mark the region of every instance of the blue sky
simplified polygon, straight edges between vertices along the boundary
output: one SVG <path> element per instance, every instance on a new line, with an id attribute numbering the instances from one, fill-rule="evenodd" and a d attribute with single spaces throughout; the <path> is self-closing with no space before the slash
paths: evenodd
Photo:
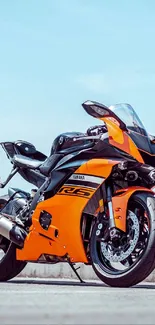
<path id="1" fill-rule="evenodd" d="M 155 134 L 154 114 L 155 108 L 155 43 L 154 39 L 155 31 L 155 0 L 145 0 L 21 0 L 0 0 L 0 101 L 1 123 L 1 141 L 8 140 L 24 139 L 35 144 L 38 149 L 48 154 L 53 140 L 59 133 L 67 131 L 84 131 L 91 125 L 95 125 L 97 121 L 86 114 L 80 104 L 87 99 L 96 100 L 108 105 L 120 102 L 128 102 L 133 106 L 144 123 L 148 131 Z M 0 174 L 3 179 L 8 173 L 10 165 L 1 150 L 0 152 Z M 21 185 L 28 186 L 17 177 L 11 184 L 16 186 Z"/>

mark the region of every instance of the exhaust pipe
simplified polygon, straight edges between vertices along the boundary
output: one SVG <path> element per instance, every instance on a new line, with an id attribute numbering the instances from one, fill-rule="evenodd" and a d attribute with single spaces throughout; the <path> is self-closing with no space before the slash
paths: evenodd
<path id="1" fill-rule="evenodd" d="M 17 225 L 7 218 L 3 216 L 0 213 L 0 235 L 1 235 L 9 240 L 18 246 L 22 248 L 24 246 L 24 242 L 27 236 L 27 232 L 23 229 L 21 228 Z"/>

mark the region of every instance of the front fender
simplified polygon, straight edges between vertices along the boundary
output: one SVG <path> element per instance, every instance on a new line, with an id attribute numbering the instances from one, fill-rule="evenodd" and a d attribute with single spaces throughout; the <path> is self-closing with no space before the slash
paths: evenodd
<path id="1" fill-rule="evenodd" d="M 121 192 L 122 193 L 118 194 L 120 192 L 118 191 L 116 196 L 112 197 L 113 212 L 114 214 L 115 224 L 116 228 L 117 228 L 125 232 L 126 232 L 126 224 L 127 208 L 128 202 L 131 196 L 135 193 L 141 191 L 151 193 L 154 195 L 154 192 L 151 190 L 144 187 L 136 186 L 131 187 L 126 189 L 123 189 L 123 194 L 121 189 L 120 193 Z"/>

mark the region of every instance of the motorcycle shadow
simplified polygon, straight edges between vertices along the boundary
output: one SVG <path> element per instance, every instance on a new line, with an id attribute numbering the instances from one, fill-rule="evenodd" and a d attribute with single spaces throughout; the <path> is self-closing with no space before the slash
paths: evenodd
<path id="1" fill-rule="evenodd" d="M 67 286 L 74 286 L 99 287 L 108 287 L 106 284 L 98 282 L 92 281 L 86 281 L 81 282 L 77 280 L 77 281 L 69 279 L 70 280 L 65 279 L 61 280 L 57 279 L 36 279 L 26 278 L 22 279 L 18 278 L 16 278 L 11 280 L 7 283 L 22 284 L 29 284 L 50 285 Z"/>
<path id="2" fill-rule="evenodd" d="M 28 284 L 47 285 L 51 285 L 56 286 L 54 285 L 63 286 L 78 286 L 91 287 L 95 287 L 112 288 L 102 282 L 89 281 L 85 281 L 81 282 L 77 280 L 77 281 L 70 279 L 65 279 L 61 280 L 57 279 L 44 279 L 24 278 L 19 278 L 21 277 L 10 280 L 10 281 L 6 283 L 15 284 Z M 147 282 L 141 283 L 127 289 L 133 289 L 131 288 L 138 289 L 155 289 L 155 284 Z M 124 288 L 120 288 L 121 290 L 126 289 Z M 114 289 L 119 289 L 117 288 L 113 288 Z"/>

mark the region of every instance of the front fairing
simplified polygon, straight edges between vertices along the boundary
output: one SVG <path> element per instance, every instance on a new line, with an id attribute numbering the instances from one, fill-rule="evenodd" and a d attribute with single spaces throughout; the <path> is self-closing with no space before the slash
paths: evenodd
<path id="1" fill-rule="evenodd" d="M 106 125 L 108 131 L 109 141 L 110 144 L 126 152 L 137 160 L 142 163 L 146 162 L 150 164 L 147 158 L 151 155 L 155 155 L 155 146 L 151 144 L 149 136 L 142 123 L 134 110 L 131 105 L 127 104 L 119 104 L 112 106 L 108 107 L 102 104 L 95 102 L 91 101 L 87 101 L 82 104 L 83 107 L 88 114 L 103 121 Z M 143 157 L 145 152 L 147 157 Z M 151 165 L 155 165 L 155 163 L 151 163 Z"/>
<path id="2" fill-rule="evenodd" d="M 149 135 L 146 130 L 143 124 L 136 113 L 131 105 L 127 104 L 116 104 L 118 105 L 111 106 L 110 109 L 126 124 L 129 134 L 132 140 L 136 145 L 145 163 L 149 164 L 150 165 L 155 166 L 155 144 L 151 143 L 151 141 Z"/>

